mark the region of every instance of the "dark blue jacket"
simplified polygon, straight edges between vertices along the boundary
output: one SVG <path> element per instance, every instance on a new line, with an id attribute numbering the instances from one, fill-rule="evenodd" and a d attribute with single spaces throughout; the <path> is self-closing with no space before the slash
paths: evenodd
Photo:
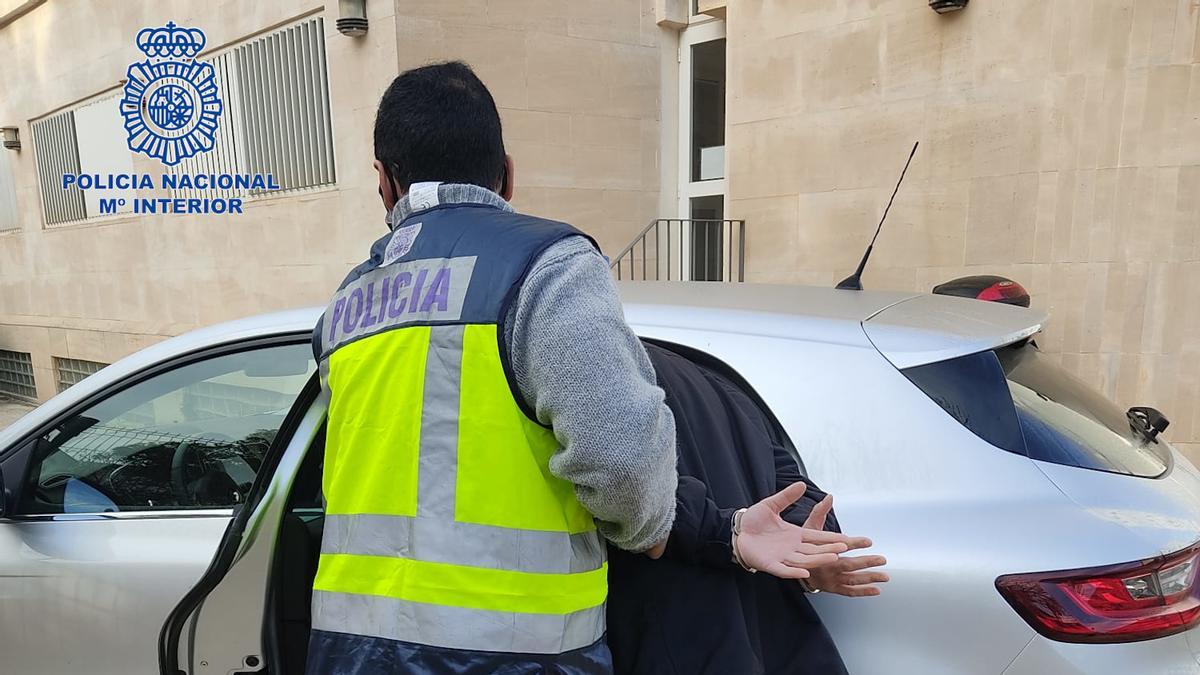
<path id="1" fill-rule="evenodd" d="M 790 444 L 778 423 L 754 394 L 724 367 L 701 354 L 689 352 L 689 358 L 651 343 L 647 349 L 677 424 L 679 479 L 676 516 L 665 556 L 656 561 L 610 549 L 608 637 L 617 675 L 843 675 L 847 673 L 834 643 L 797 582 L 744 571 L 731 560 L 731 517 L 734 511 L 760 501 L 799 479 L 810 485 L 807 494 L 782 517 L 800 525 L 825 494 L 804 477 L 789 450 Z M 839 531 L 832 514 L 825 529 Z"/>

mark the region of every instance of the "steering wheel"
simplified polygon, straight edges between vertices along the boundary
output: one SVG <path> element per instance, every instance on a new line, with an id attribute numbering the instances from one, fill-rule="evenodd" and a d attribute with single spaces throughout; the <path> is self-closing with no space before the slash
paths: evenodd
<path id="1" fill-rule="evenodd" d="M 197 451 L 187 439 L 179 443 L 173 452 L 170 470 L 170 479 L 172 490 L 178 506 L 194 506 L 195 499 L 193 495 L 189 494 L 185 468 L 191 455 L 195 455 Z"/>
<path id="2" fill-rule="evenodd" d="M 199 455 L 204 449 L 203 444 L 194 444 L 186 439 L 178 444 L 173 453 L 170 470 L 170 478 L 171 488 L 178 506 L 199 508 L 203 507 L 226 506 L 240 502 L 242 496 L 239 487 L 231 477 L 223 471 L 210 468 L 189 485 L 186 467 L 200 459 Z"/>

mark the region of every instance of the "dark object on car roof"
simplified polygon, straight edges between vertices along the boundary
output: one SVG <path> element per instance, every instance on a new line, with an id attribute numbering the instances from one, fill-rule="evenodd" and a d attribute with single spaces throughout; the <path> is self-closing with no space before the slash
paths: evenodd
<path id="1" fill-rule="evenodd" d="M 929 0 L 929 4 L 932 9 L 939 14 L 943 14 L 965 9 L 970 0 Z"/>
<path id="2" fill-rule="evenodd" d="M 931 290 L 935 294 L 963 297 L 996 302 L 1024 307 L 1030 307 L 1030 298 L 1027 291 L 1019 283 L 1001 276 L 991 275 L 974 275 L 955 279 L 936 286 Z"/>

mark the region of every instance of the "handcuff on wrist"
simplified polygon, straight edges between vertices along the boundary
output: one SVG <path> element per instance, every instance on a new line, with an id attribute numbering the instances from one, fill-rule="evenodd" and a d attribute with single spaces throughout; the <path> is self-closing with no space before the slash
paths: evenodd
<path id="1" fill-rule="evenodd" d="M 734 512 L 731 519 L 731 548 L 733 561 L 752 574 L 759 571 L 747 564 L 742 558 L 738 550 L 737 543 L 737 539 L 741 532 L 741 521 L 744 514 L 748 509 L 742 508 Z M 813 586 L 808 579 L 798 579 L 799 584 L 803 590 L 807 593 L 813 594 L 820 593 L 820 589 Z"/>
<path id="2" fill-rule="evenodd" d="M 747 564 L 740 556 L 737 545 L 737 539 L 741 531 L 741 520 L 748 508 L 742 508 L 735 511 L 732 516 L 731 525 L 732 534 L 731 539 L 732 556 L 733 560 L 744 569 L 752 574 L 759 571 Z"/>

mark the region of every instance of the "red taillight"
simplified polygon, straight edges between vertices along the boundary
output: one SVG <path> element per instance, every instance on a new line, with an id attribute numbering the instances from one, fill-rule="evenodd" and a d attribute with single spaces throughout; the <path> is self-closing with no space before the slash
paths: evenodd
<path id="1" fill-rule="evenodd" d="M 1006 280 L 995 283 L 981 290 L 975 298 L 981 300 L 997 302 L 1012 302 L 1023 299 L 1027 307 L 1028 301 L 1028 294 L 1022 286 L 1013 281 Z"/>
<path id="2" fill-rule="evenodd" d="M 1139 641 L 1163 637 L 1184 631 L 1200 623 L 1200 585 L 1197 580 L 1200 563 L 1200 544 L 1178 553 L 1145 561 L 1097 568 L 1041 573 L 1005 575 L 996 580 L 997 589 L 1022 617 L 1039 633 L 1053 640 L 1078 643 L 1114 643 Z"/>
<path id="3" fill-rule="evenodd" d="M 1030 307 L 1030 299 L 1026 290 L 1018 283 L 1006 278 L 994 275 L 976 275 L 959 278 L 939 284 L 932 289 L 933 294 L 957 296 L 1026 307 Z"/>

